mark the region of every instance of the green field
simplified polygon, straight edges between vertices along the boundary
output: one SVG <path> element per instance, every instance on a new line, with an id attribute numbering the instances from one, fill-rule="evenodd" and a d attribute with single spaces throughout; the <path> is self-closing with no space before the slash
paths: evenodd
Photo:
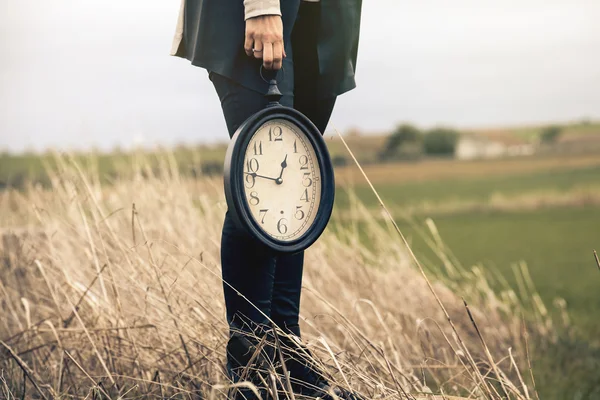
<path id="1" fill-rule="evenodd" d="M 456 201 L 461 202 L 471 201 L 479 203 L 484 203 L 494 196 L 521 197 L 525 195 L 537 195 L 545 193 L 571 193 L 577 190 L 585 190 L 592 191 L 600 189 L 600 165 L 591 167 L 568 169 L 554 169 L 535 173 L 502 175 L 487 177 L 478 177 L 471 179 L 463 179 L 459 177 L 453 179 L 437 180 L 430 180 L 397 184 L 376 184 L 376 189 L 389 208 L 397 208 L 416 205 L 426 202 L 443 205 L 444 202 Z M 377 204 L 376 198 L 368 186 L 363 184 L 355 186 L 354 190 L 359 197 L 367 206 L 371 207 Z M 339 207 L 345 207 L 348 202 L 348 195 L 343 191 L 338 191 L 337 199 Z"/>
<path id="2" fill-rule="evenodd" d="M 582 168 L 544 171 L 532 174 L 495 176 L 488 178 L 435 180 L 391 185 L 380 184 L 375 186 L 386 206 L 395 211 L 400 226 L 413 241 L 416 252 L 431 264 L 438 262 L 417 231 L 425 229 L 423 220 L 430 217 L 434 220 L 442 238 L 460 262 L 467 266 L 483 264 L 487 269 L 498 272 L 514 285 L 513 264 L 525 261 L 543 298 L 550 306 L 556 297 L 564 298 L 577 323 L 584 326 L 590 337 L 600 337 L 600 326 L 595 317 L 600 314 L 600 272 L 594 262 L 593 249 L 600 249 L 600 205 L 595 195 L 600 192 L 600 166 Z M 564 206 L 540 205 L 533 208 L 527 203 L 520 207 L 524 199 L 549 198 L 562 195 L 573 199 Z M 369 187 L 363 184 L 353 188 L 353 192 L 368 208 L 377 208 L 377 199 Z M 340 215 L 348 206 L 348 193 L 339 190 L 336 205 Z M 509 211 L 496 209 L 492 199 L 501 196 L 510 207 Z M 458 211 L 449 212 L 444 205 L 451 202 L 455 204 Z M 424 203 L 431 204 L 427 211 L 421 211 L 417 206 Z M 404 213 L 406 209 L 417 210 L 409 216 Z M 465 208 L 460 207 L 461 203 L 467 204 Z"/>
<path id="3" fill-rule="evenodd" d="M 590 339 L 600 337 L 600 325 L 597 318 L 600 313 L 600 273 L 592 255 L 593 249 L 600 249 L 600 207 L 544 209 L 526 212 L 500 212 L 464 213 L 435 217 L 434 221 L 447 246 L 464 266 L 482 265 L 486 269 L 502 275 L 515 289 L 518 285 L 514 278 L 513 266 L 517 263 L 524 261 L 542 298 L 550 308 L 555 298 L 564 298 L 575 322 Z M 414 251 L 426 264 L 434 265 L 440 261 L 412 226 L 405 222 L 399 225 L 412 242 Z M 423 225 L 422 220 L 417 218 L 416 225 Z"/>

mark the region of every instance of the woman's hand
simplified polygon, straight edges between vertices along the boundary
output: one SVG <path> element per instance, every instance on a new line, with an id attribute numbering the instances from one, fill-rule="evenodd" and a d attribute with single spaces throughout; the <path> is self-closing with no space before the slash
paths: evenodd
<path id="1" fill-rule="evenodd" d="M 278 15 L 264 15 L 246 19 L 245 43 L 244 47 L 247 55 L 263 60 L 263 64 L 266 69 L 279 70 L 282 66 L 282 61 L 286 56 L 283 43 L 283 26 L 281 17 Z"/>

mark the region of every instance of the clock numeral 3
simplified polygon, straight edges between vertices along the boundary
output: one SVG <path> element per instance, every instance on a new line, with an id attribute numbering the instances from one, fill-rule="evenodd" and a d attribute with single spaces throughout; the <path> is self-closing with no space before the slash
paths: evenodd
<path id="1" fill-rule="evenodd" d="M 308 170 L 308 161 L 309 161 L 307 156 L 306 155 L 302 155 L 299 159 L 299 160 L 301 167 L 300 169 L 303 170 Z"/>
<path id="2" fill-rule="evenodd" d="M 306 187 L 311 187 L 313 182 L 311 178 L 310 179 L 311 174 L 310 172 L 306 172 L 302 175 L 304 175 L 303 180 L 303 185 Z"/>
<path id="3" fill-rule="evenodd" d="M 304 219 L 305 215 L 304 211 L 302 210 L 302 206 L 296 206 L 296 211 L 294 215 L 296 219 L 300 220 Z"/>
<path id="4" fill-rule="evenodd" d="M 274 127 L 269 128 L 269 141 L 282 141 L 282 128 L 278 126 Z"/>
<path id="5" fill-rule="evenodd" d="M 260 141 L 257 147 L 257 142 L 254 142 L 253 148 L 254 152 L 254 155 L 263 155 L 262 145 L 262 141 Z"/>
<path id="6" fill-rule="evenodd" d="M 256 191 L 252 191 L 250 194 L 250 198 L 249 202 L 250 204 L 255 206 L 259 204 L 260 200 L 258 197 L 258 193 Z"/>
<path id="7" fill-rule="evenodd" d="M 307 202 L 309 201 L 309 198 L 308 189 L 309 188 L 305 189 L 304 193 L 301 197 L 300 200 Z"/>
<path id="8" fill-rule="evenodd" d="M 288 228 L 286 224 L 287 222 L 288 221 L 284 218 L 283 218 L 278 221 L 277 226 L 278 231 L 280 234 L 284 234 L 287 233 Z"/>
<path id="9" fill-rule="evenodd" d="M 264 224 L 264 219 L 266 215 L 266 213 L 270 210 L 268 209 L 261 209 L 259 212 L 259 217 L 261 217 L 261 223 Z"/>

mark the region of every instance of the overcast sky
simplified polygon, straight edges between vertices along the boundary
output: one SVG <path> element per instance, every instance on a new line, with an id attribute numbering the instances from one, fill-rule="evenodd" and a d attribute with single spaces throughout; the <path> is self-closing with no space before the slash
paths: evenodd
<path id="1" fill-rule="evenodd" d="M 357 75 L 358 89 L 340 97 L 330 125 L 342 130 L 352 127 L 371 132 L 387 131 L 403 120 L 423 126 L 446 124 L 461 127 L 473 127 L 560 121 L 600 117 L 600 0 L 365 0 Z M 108 150 L 116 145 L 127 147 L 137 142 L 166 144 L 208 142 L 227 139 L 227 135 L 218 100 L 204 70 L 191 66 L 187 61 L 168 56 L 180 0 L 0 0 L 0 149 L 89 148 L 93 146 Z"/>

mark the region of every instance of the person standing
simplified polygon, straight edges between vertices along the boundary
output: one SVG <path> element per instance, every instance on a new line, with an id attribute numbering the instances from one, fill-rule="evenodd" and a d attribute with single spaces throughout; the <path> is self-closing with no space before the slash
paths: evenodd
<path id="1" fill-rule="evenodd" d="M 354 88 L 359 35 L 362 0 L 183 0 L 171 54 L 189 60 L 192 65 L 206 69 L 219 97 L 230 138 L 247 118 L 265 107 L 267 101 L 264 96 L 268 86 L 259 73 L 261 66 L 276 75 L 283 96 L 280 103 L 303 113 L 324 133 L 338 96 Z M 225 217 L 221 241 L 221 259 L 225 301 L 230 337 L 227 347 L 227 370 L 234 382 L 243 379 L 252 380 L 252 376 L 241 376 L 260 337 L 273 334 L 269 318 L 288 335 L 282 336 L 282 346 L 287 349 L 285 363 L 292 379 L 294 392 L 302 395 L 327 399 L 331 390 L 340 398 L 355 398 L 339 388 L 333 387 L 316 367 L 292 349 L 301 342 L 289 338 L 300 338 L 299 315 L 304 253 L 278 254 L 261 244 L 235 225 L 227 211 Z M 247 399 L 254 398 L 251 392 L 241 390 L 236 398 Z M 267 350 L 266 358 L 274 356 Z M 255 366 L 251 370 L 261 370 Z"/>

